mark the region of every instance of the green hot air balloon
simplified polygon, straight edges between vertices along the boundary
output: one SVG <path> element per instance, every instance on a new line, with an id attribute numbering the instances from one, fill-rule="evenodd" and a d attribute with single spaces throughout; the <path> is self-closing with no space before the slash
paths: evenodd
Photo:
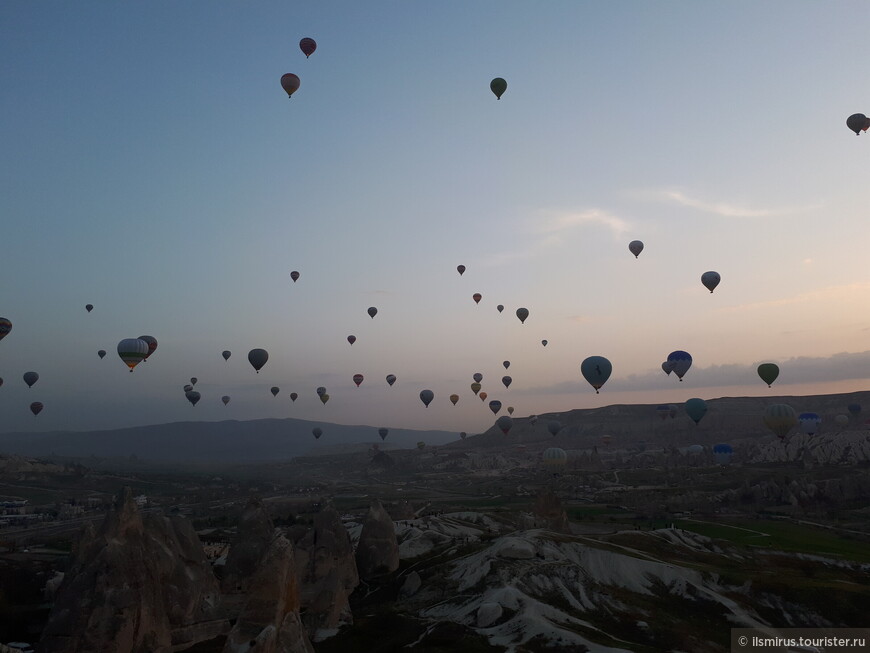
<path id="1" fill-rule="evenodd" d="M 600 356 L 592 356 L 585 359 L 581 364 L 581 374 L 599 394 L 600 389 L 608 379 L 612 372 L 612 365 L 610 361 L 604 357 Z"/>
<path id="2" fill-rule="evenodd" d="M 505 79 L 498 77 L 492 80 L 490 84 L 491 91 L 496 95 L 498 100 L 506 90 L 507 86 L 507 83 Z"/>
<path id="3" fill-rule="evenodd" d="M 128 366 L 131 373 L 135 366 L 146 358 L 150 352 L 149 344 L 144 340 L 137 338 L 128 338 L 120 341 L 117 348 L 118 353 L 123 362 Z"/>
<path id="4" fill-rule="evenodd" d="M 778 365 L 771 363 L 763 363 L 758 366 L 757 371 L 760 378 L 771 387 L 771 385 L 777 378 L 780 372 Z"/>
<path id="5" fill-rule="evenodd" d="M 695 423 L 698 424 L 707 412 L 707 404 L 703 399 L 697 398 L 691 398 L 685 402 L 685 408 L 686 412 Z"/>
<path id="6" fill-rule="evenodd" d="M 767 407 L 763 417 L 764 424 L 778 437 L 782 440 L 794 426 L 798 425 L 798 419 L 794 410 L 790 405 L 784 404 L 774 404 Z"/>
<path id="7" fill-rule="evenodd" d="M 476 382 L 471 384 L 471 388 L 475 395 L 477 395 L 481 389 L 482 385 Z"/>

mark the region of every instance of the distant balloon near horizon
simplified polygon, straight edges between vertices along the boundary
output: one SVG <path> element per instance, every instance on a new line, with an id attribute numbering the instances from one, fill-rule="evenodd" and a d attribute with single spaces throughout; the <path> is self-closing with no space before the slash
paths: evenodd
<path id="1" fill-rule="evenodd" d="M 94 306 L 91 304 L 86 304 L 86 306 L 85 307 L 87 312 L 89 313 L 93 310 Z"/>
<path id="2" fill-rule="evenodd" d="M 294 270 L 295 271 L 291 271 L 290 276 L 292 280 L 294 283 L 300 278 L 300 274 L 298 271 Z"/>
<path id="3" fill-rule="evenodd" d="M 42 411 L 44 407 L 43 402 L 34 402 L 30 404 L 30 409 L 34 416 L 38 415 Z"/>
<path id="4" fill-rule="evenodd" d="M 396 375 L 394 374 L 389 374 L 386 376 L 386 380 L 389 386 L 393 386 L 393 385 L 397 379 Z"/>
<path id="5" fill-rule="evenodd" d="M 28 387 L 31 387 L 38 381 L 39 377 L 38 373 L 31 371 L 24 373 L 23 378 L 24 382 L 26 383 Z"/>
<path id="6" fill-rule="evenodd" d="M 272 386 L 274 387 L 271 387 L 270 391 L 273 396 L 278 396 L 276 395 L 280 392 L 280 388 L 276 386 Z"/>
<path id="7" fill-rule="evenodd" d="M 321 436 L 323 432 L 321 428 L 319 427 L 314 427 L 312 430 L 312 434 L 314 435 L 315 439 L 319 439 Z"/>
<path id="8" fill-rule="evenodd" d="M 798 415 L 799 428 L 804 434 L 813 435 L 817 432 L 822 420 L 819 415 L 813 412 L 805 412 Z"/>
<path id="9" fill-rule="evenodd" d="M 472 297 L 475 303 L 478 305 L 482 298 L 482 295 L 479 293 L 475 293 Z"/>
<path id="10" fill-rule="evenodd" d="M 269 356 L 268 352 L 264 349 L 260 348 L 256 348 L 249 351 L 248 358 L 249 362 L 258 374 L 261 368 L 262 369 L 268 360 Z"/>
<path id="11" fill-rule="evenodd" d="M 348 335 L 346 339 L 351 346 L 355 343 L 357 339 L 355 335 Z"/>
<path id="12" fill-rule="evenodd" d="M 461 277 L 466 270 L 466 267 L 467 266 L 459 264 L 456 269 Z"/>
<path id="13" fill-rule="evenodd" d="M 657 405 L 656 412 L 662 420 L 666 420 L 670 413 L 670 405 Z"/>
<path id="14" fill-rule="evenodd" d="M 713 446 L 714 461 L 718 464 L 723 465 L 727 465 L 730 461 L 733 454 L 733 448 L 730 444 L 724 443 L 720 443 Z"/>
<path id="15" fill-rule="evenodd" d="M 511 415 L 515 412 L 515 408 L 512 406 L 508 406 L 507 409 L 508 414 Z"/>
<path id="16" fill-rule="evenodd" d="M 719 284 L 721 280 L 721 277 L 718 272 L 712 271 L 708 271 L 703 273 L 701 277 L 701 282 L 710 292 L 712 294 L 714 290 Z"/>
<path id="17" fill-rule="evenodd" d="M 496 420 L 496 424 L 506 436 L 513 426 L 513 419 L 508 415 L 503 415 Z"/>
<path id="18" fill-rule="evenodd" d="M 230 396 L 226 395 L 223 395 L 221 399 L 222 403 L 226 406 L 229 402 L 230 400 Z"/>
<path id="19" fill-rule="evenodd" d="M 300 49 L 307 58 L 315 52 L 317 45 L 315 40 L 309 37 L 305 37 L 300 40 L 299 45 Z"/>
<path id="20" fill-rule="evenodd" d="M 849 421 L 849 417 L 844 414 L 839 414 L 834 417 L 835 424 L 841 427 L 848 425 Z"/>
<path id="21" fill-rule="evenodd" d="M 301 82 L 299 77 L 292 73 L 286 73 L 281 78 L 281 86 L 288 95 L 288 100 L 297 91 L 300 86 Z"/>
<path id="22" fill-rule="evenodd" d="M 368 315 L 373 319 L 377 314 L 379 310 L 375 307 L 369 307 L 367 310 Z"/>
<path id="23" fill-rule="evenodd" d="M 100 359 L 103 359 L 105 356 L 107 352 L 106 351 L 101 349 L 101 350 L 98 351 L 98 355 Z"/>
<path id="24" fill-rule="evenodd" d="M 464 432 L 460 432 L 460 438 L 463 440 L 465 440 L 467 436 L 467 433 L 463 431 Z"/>
<path id="25" fill-rule="evenodd" d="M 7 335 L 8 335 L 12 328 L 12 324 L 11 321 L 5 318 L 0 318 L 0 340 L 2 340 Z"/>
<path id="26" fill-rule="evenodd" d="M 128 338 L 120 341 L 117 347 L 118 354 L 122 360 L 129 368 L 131 373 L 134 367 L 144 360 L 150 354 L 150 348 L 148 343 L 140 338 Z"/>
<path id="27" fill-rule="evenodd" d="M 861 405 L 856 403 L 852 403 L 847 406 L 847 409 L 852 416 L 856 417 L 860 414 L 862 409 Z"/>
<path id="28" fill-rule="evenodd" d="M 636 258 L 638 258 L 640 253 L 644 250 L 644 245 L 642 241 L 638 240 L 634 240 L 629 243 L 628 247 L 631 253 L 635 255 Z"/>
<path id="29" fill-rule="evenodd" d="M 562 448 L 555 447 L 545 449 L 542 455 L 542 464 L 547 467 L 554 468 L 559 468 L 567 465 L 568 457 L 567 453 Z"/>
<path id="30" fill-rule="evenodd" d="M 519 308 L 516 310 L 516 314 L 519 320 L 524 324 L 525 320 L 529 317 L 529 310 L 526 308 Z"/>
<path id="31" fill-rule="evenodd" d="M 498 100 L 500 100 L 500 98 L 505 92 L 507 87 L 507 83 L 505 79 L 498 77 L 491 80 L 490 87 L 491 91 L 495 94 Z"/>
<path id="32" fill-rule="evenodd" d="M 780 371 L 778 365 L 771 363 L 763 363 L 758 366 L 757 371 L 760 378 L 771 388 L 773 382 L 777 379 Z"/>
<path id="33" fill-rule="evenodd" d="M 798 424 L 798 418 L 793 408 L 787 404 L 773 404 L 767 407 L 763 416 L 763 423 L 782 441 L 791 429 Z"/>
<path id="34" fill-rule="evenodd" d="M 434 391 L 427 389 L 423 389 L 419 395 L 421 400 L 424 404 L 427 408 L 431 402 L 434 398 Z"/>
<path id="35" fill-rule="evenodd" d="M 231 352 L 228 350 L 224 350 L 222 353 L 222 356 L 226 362 L 231 356 Z"/>
<path id="36" fill-rule="evenodd" d="M 708 408 L 706 402 L 700 398 L 691 398 L 684 403 L 686 412 L 693 421 L 694 421 L 697 426 L 707 412 Z"/>
<path id="37" fill-rule="evenodd" d="M 378 433 L 382 440 L 383 441 L 387 437 L 389 430 L 385 427 L 381 427 L 378 429 Z"/>
<path id="38" fill-rule="evenodd" d="M 607 358 L 600 356 L 589 356 L 581 362 L 581 374 L 594 389 L 598 395 L 600 389 L 606 382 L 609 378 L 612 372 L 612 364 Z"/>
<path id="39" fill-rule="evenodd" d="M 669 354 L 666 361 L 667 365 L 678 377 L 681 383 L 683 378 L 683 377 L 691 367 L 693 362 L 692 356 L 687 352 L 680 350 L 675 350 Z M 667 370 L 664 363 L 663 365 L 663 369 Z"/>
<path id="40" fill-rule="evenodd" d="M 867 131 L 870 126 L 870 119 L 864 113 L 857 113 L 849 116 L 846 121 L 847 127 L 859 136 L 861 131 Z"/>
<path id="41" fill-rule="evenodd" d="M 190 379 L 190 383 L 195 386 L 198 381 L 198 378 L 196 377 L 191 377 Z"/>

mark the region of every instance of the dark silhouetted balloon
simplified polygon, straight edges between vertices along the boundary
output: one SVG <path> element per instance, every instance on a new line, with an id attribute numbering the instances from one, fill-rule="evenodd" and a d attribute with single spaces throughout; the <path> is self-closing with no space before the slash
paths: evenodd
<path id="1" fill-rule="evenodd" d="M 291 271 L 290 276 L 294 283 L 297 281 L 300 276 L 300 272 L 293 270 L 295 271 Z"/>
<path id="2" fill-rule="evenodd" d="M 495 414 L 497 414 L 500 410 L 502 406 L 502 402 L 498 400 L 493 400 L 489 402 L 489 407 L 491 411 Z"/>
<path id="3" fill-rule="evenodd" d="M 34 402 L 30 404 L 30 409 L 34 416 L 38 415 L 43 409 L 44 405 L 40 402 Z"/>
<path id="4" fill-rule="evenodd" d="M 367 310 L 368 315 L 373 319 L 377 314 L 379 310 L 375 307 L 369 307 Z"/>
<path id="5" fill-rule="evenodd" d="M 701 279 L 702 284 L 712 293 L 719 284 L 721 280 L 719 273 L 714 271 L 708 271 L 702 274 Z"/>
<path id="6" fill-rule="evenodd" d="M 331 396 L 327 393 L 323 393 L 325 394 L 320 395 L 320 399 L 323 405 L 325 405 L 328 401 L 330 397 Z"/>
<path id="7" fill-rule="evenodd" d="M 548 343 L 548 340 L 544 339 L 541 341 L 542 346 L 546 347 Z"/>
<path id="8" fill-rule="evenodd" d="M 100 359 L 104 358 L 107 352 L 104 350 L 99 350 L 98 353 L 98 355 Z"/>
<path id="9" fill-rule="evenodd" d="M 128 338 L 120 341 L 117 347 L 119 356 L 132 372 L 134 367 L 148 356 L 150 352 L 149 344 L 145 341 L 139 338 Z"/>
<path id="10" fill-rule="evenodd" d="M 230 396 L 226 395 L 223 395 L 221 399 L 221 400 L 225 406 L 226 405 L 228 404 L 230 400 Z"/>
<path id="11" fill-rule="evenodd" d="M 453 405 L 456 405 L 459 400 L 459 395 L 457 394 L 452 394 L 448 397 Z"/>
<path id="12" fill-rule="evenodd" d="M 507 409 L 508 413 L 511 415 L 513 414 L 515 410 L 513 406 L 509 406 Z"/>
<path id="13" fill-rule="evenodd" d="M 294 402 L 295 402 L 298 397 L 298 393 L 294 392 L 291 392 L 290 395 L 291 401 Z"/>
<path id="14" fill-rule="evenodd" d="M 586 380 L 598 393 L 600 388 L 606 383 L 612 372 L 612 365 L 610 361 L 604 357 L 600 356 L 592 356 L 582 360 L 581 367 L 581 373 Z"/>
<path id="15" fill-rule="evenodd" d="M 512 378 L 506 375 L 502 377 L 502 382 L 507 390 L 512 382 Z"/>
<path id="16" fill-rule="evenodd" d="M 85 307 L 87 312 L 91 312 L 93 309 L 94 308 L 92 304 L 86 304 L 86 306 Z"/>
<path id="17" fill-rule="evenodd" d="M 364 378 L 363 374 L 358 373 L 353 375 L 352 379 L 358 388 L 362 382 L 363 382 Z"/>
<path id="18" fill-rule="evenodd" d="M 388 385 L 392 386 L 396 381 L 397 377 L 393 374 L 389 374 L 386 376 L 386 380 L 388 384 Z"/>
<path id="19" fill-rule="evenodd" d="M 521 323 L 524 323 L 529 316 L 529 312 L 527 308 L 519 308 L 516 310 L 516 314 Z"/>
<path id="20" fill-rule="evenodd" d="M 347 336 L 347 340 L 351 346 L 352 345 L 356 342 L 357 339 L 355 335 L 349 335 Z"/>
<path id="21" fill-rule="evenodd" d="M 474 382 L 470 386 L 475 395 L 476 395 L 480 392 L 481 388 L 482 387 L 480 383 Z"/>
<path id="22" fill-rule="evenodd" d="M 467 435 L 467 433 L 465 432 L 460 432 L 460 437 L 462 440 L 466 439 Z"/>
<path id="23" fill-rule="evenodd" d="M 299 45 L 301 51 L 305 54 L 307 59 L 315 51 L 317 46 L 315 40 L 309 37 L 305 37 L 300 40 Z"/>
<path id="24" fill-rule="evenodd" d="M 249 362 L 258 374 L 269 358 L 268 352 L 264 349 L 260 348 L 256 348 L 249 351 L 248 358 Z"/>
<path id="25" fill-rule="evenodd" d="M 862 409 L 861 405 L 856 403 L 852 403 L 847 406 L 847 409 L 852 416 L 856 417 L 860 414 Z"/>
<path id="26" fill-rule="evenodd" d="M 490 85 L 491 90 L 496 96 L 498 100 L 506 90 L 507 86 L 507 82 L 503 78 L 497 77 L 492 80 Z"/>
<path id="27" fill-rule="evenodd" d="M 771 387 L 771 385 L 777 378 L 780 371 L 778 365 L 771 363 L 763 363 L 758 366 L 757 372 L 760 378 Z"/>
<path id="28" fill-rule="evenodd" d="M 319 396 L 323 396 L 326 392 L 326 388 L 323 386 L 321 386 L 316 388 L 316 394 Z"/>
<path id="29" fill-rule="evenodd" d="M 816 433 L 821 422 L 821 418 L 817 413 L 811 412 L 803 412 L 798 417 L 799 426 L 802 433 L 809 435 L 813 435 Z"/>
<path id="30" fill-rule="evenodd" d="M 496 421 L 497 426 L 500 428 L 505 435 L 509 432 L 513 425 L 513 419 L 508 415 L 504 415 L 499 417 Z"/>
<path id="31" fill-rule="evenodd" d="M 200 400 L 201 396 L 199 392 L 195 391 L 191 391 L 184 393 L 189 402 L 194 406 Z"/>
<path id="32" fill-rule="evenodd" d="M 183 387 L 183 390 L 185 393 L 193 391 L 193 385 L 189 384 L 185 384 Z"/>
<path id="33" fill-rule="evenodd" d="M 629 243 L 628 247 L 631 253 L 637 258 L 644 248 L 643 242 L 639 240 L 634 240 Z"/>
<path id="34" fill-rule="evenodd" d="M 137 337 L 148 344 L 148 351 L 144 358 L 145 361 L 152 355 L 158 346 L 157 340 L 152 336 L 146 335 Z"/>
<path id="35" fill-rule="evenodd" d="M 312 430 L 312 434 L 314 435 L 315 439 L 319 439 L 321 436 L 323 432 L 321 428 L 319 427 L 314 427 Z"/>
<path id="36" fill-rule="evenodd" d="M 423 389 L 419 395 L 421 400 L 427 408 L 431 402 L 434 398 L 434 392 L 428 389 Z"/>
<path id="37" fill-rule="evenodd" d="M 702 398 L 691 398 L 685 402 L 685 408 L 686 412 L 689 416 L 697 425 L 707 412 L 707 404 Z"/>
<path id="38" fill-rule="evenodd" d="M 482 382 L 483 377 L 482 373 L 477 372 L 473 374 L 473 380 L 478 383 Z"/>
<path id="39" fill-rule="evenodd" d="M 476 304 L 479 304 L 482 298 L 482 295 L 479 293 L 475 293 L 472 297 Z"/>
<path id="40" fill-rule="evenodd" d="M 466 266 L 464 265 L 458 265 L 457 268 L 457 270 L 460 275 L 460 276 L 465 272 L 466 268 Z"/>
<path id="41" fill-rule="evenodd" d="M 502 313 L 504 309 L 504 306 L 500 304 L 496 306 L 498 313 Z"/>
<path id="42" fill-rule="evenodd" d="M 385 440 L 389 432 L 387 428 L 383 427 L 382 427 L 378 429 L 378 433 L 382 440 Z"/>
<path id="43" fill-rule="evenodd" d="M 860 131 L 867 131 L 870 126 L 870 118 L 861 113 L 857 113 L 849 116 L 846 121 L 847 126 L 850 130 L 854 131 L 856 135 L 860 135 Z"/>
<path id="44" fill-rule="evenodd" d="M 277 395 L 280 391 L 279 387 L 275 386 L 272 386 L 270 390 L 273 395 L 273 396 L 277 396 Z"/>
<path id="45" fill-rule="evenodd" d="M 0 318 L 0 341 L 7 335 L 8 335 L 12 328 L 12 325 L 11 321 L 5 318 Z"/>
<path id="46" fill-rule="evenodd" d="M 281 85 L 287 94 L 289 99 L 297 91 L 300 86 L 300 80 L 297 75 L 290 73 L 286 73 L 281 78 Z"/>
<path id="47" fill-rule="evenodd" d="M 667 358 L 667 367 L 677 375 L 680 381 L 690 368 L 693 361 L 692 356 L 687 352 L 681 350 L 677 350 L 670 353 Z M 663 364 L 663 369 L 667 370 L 665 364 Z"/>
<path id="48" fill-rule="evenodd" d="M 223 357 L 225 361 L 229 359 L 231 355 L 231 352 L 228 350 L 224 350 L 222 353 L 222 357 Z"/>
<path id="49" fill-rule="evenodd" d="M 190 383 L 195 386 L 198 381 L 197 377 L 191 377 L 190 379 Z"/>

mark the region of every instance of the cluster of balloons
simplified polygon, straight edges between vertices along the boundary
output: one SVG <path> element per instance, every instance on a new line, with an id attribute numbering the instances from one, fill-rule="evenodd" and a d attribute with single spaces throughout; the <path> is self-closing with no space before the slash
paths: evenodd
<path id="1" fill-rule="evenodd" d="M 118 355 L 129 368 L 131 373 L 139 363 L 148 359 L 154 352 L 158 345 L 157 341 L 154 337 L 145 335 L 137 338 L 127 338 L 120 341 L 117 347 Z"/>
<path id="2" fill-rule="evenodd" d="M 280 84 L 283 89 L 287 94 L 289 99 L 299 89 L 301 82 L 300 78 L 295 74 L 291 73 L 287 73 L 281 76 Z M 317 46 L 315 40 L 309 37 L 301 38 L 299 45 L 300 49 L 307 58 L 315 51 Z"/>

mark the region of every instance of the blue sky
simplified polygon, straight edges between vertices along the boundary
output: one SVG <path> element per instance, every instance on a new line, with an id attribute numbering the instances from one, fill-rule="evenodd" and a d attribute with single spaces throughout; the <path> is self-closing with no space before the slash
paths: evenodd
<path id="1" fill-rule="evenodd" d="M 0 430 L 93 429 L 191 419 L 287 417 L 402 427 L 484 430 L 494 416 L 469 390 L 473 372 L 484 373 L 484 391 L 521 415 L 626 402 L 680 402 L 692 396 L 826 393 L 867 388 L 870 333 L 870 276 L 866 262 L 869 134 L 856 138 L 844 125 L 849 113 L 870 113 L 867 30 L 870 4 L 857 2 L 436 2 L 41 2 L 11 1 L 0 5 L 2 279 L 0 313 L 14 328 L 0 344 Z M 158 351 L 130 375 L 115 352 L 119 340 L 144 334 L 158 338 Z M 614 374 L 599 396 L 580 378 L 580 361 L 599 354 L 613 361 Z M 696 362 L 681 384 L 658 367 L 674 349 L 688 350 Z M 778 361 L 782 377 L 770 390 L 754 374 L 756 364 Z M 270 362 L 256 375 L 245 358 L 254 346 L 269 350 Z M 301 87 L 289 101 L 278 82 L 286 71 L 300 75 Z M 712 296 L 699 283 L 704 270 L 719 270 L 723 281 Z M 181 388 L 194 375 L 203 398 L 194 409 Z M 496 75 L 509 82 L 501 101 L 488 88 Z M 297 48 L 306 35 L 319 43 L 309 60 Z M 417 399 L 423 387 L 437 394 L 429 409 Z M 647 246 L 637 260 L 626 247 L 635 238 Z M 313 389 L 325 385 L 332 399 L 321 406 Z M 33 389 L 20 379 L 30 369 L 41 375 Z M 46 404 L 37 419 L 27 409 L 32 400 Z M 513 314 L 522 305 L 531 312 L 524 325 Z M 499 383 L 511 359 L 509 391 Z M 359 389 L 350 380 L 358 371 L 367 377 Z"/>

